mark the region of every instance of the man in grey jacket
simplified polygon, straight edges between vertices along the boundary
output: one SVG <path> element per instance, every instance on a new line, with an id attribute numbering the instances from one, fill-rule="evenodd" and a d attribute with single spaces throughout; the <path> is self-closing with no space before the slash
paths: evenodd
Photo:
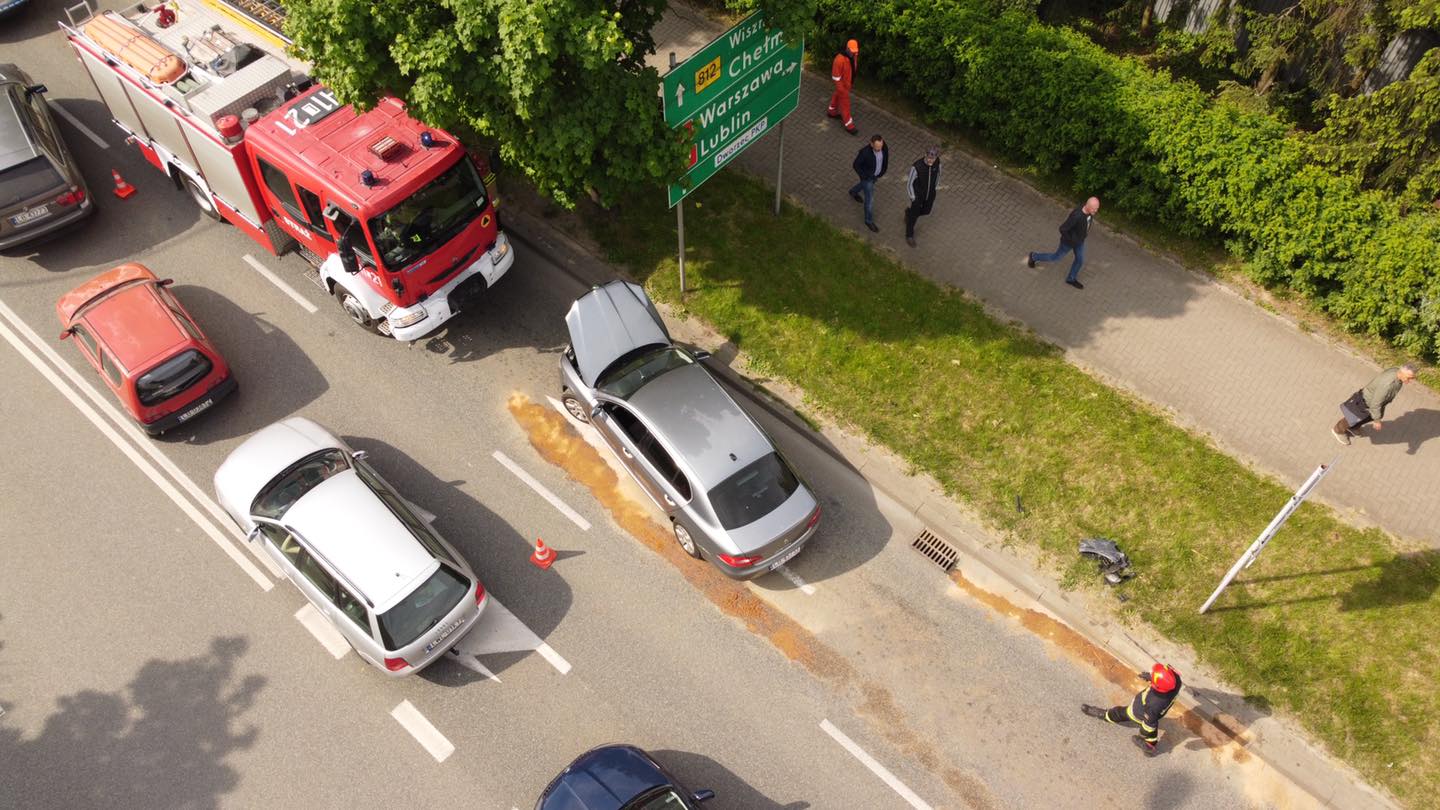
<path id="1" fill-rule="evenodd" d="M 1362 388 L 1340 405 L 1342 417 L 1332 428 L 1332 434 L 1341 445 L 1350 445 L 1352 435 L 1358 435 L 1358 428 L 1372 421 L 1376 430 L 1383 429 L 1382 419 L 1386 408 L 1394 399 L 1404 385 L 1416 379 L 1417 369 L 1412 363 L 1397 368 L 1393 367 L 1381 372 Z"/>
<path id="2" fill-rule="evenodd" d="M 921 216 L 930 214 L 935 198 L 941 171 L 939 147 L 930 147 L 924 157 L 914 162 L 909 169 L 906 188 L 910 203 L 905 212 L 906 241 L 909 246 L 915 247 L 914 230 L 917 219 Z"/>

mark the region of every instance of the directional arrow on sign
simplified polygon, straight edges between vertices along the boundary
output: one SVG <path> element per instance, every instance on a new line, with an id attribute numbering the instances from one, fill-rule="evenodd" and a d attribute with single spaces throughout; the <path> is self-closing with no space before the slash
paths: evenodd
<path id="1" fill-rule="evenodd" d="M 676 84 L 676 103 L 677 107 L 683 106 L 683 100 L 685 88 L 683 84 Z"/>

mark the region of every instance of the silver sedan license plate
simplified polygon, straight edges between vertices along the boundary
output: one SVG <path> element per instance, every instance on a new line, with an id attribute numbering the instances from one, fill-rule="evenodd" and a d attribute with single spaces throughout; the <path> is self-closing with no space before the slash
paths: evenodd
<path id="1" fill-rule="evenodd" d="M 48 215 L 48 205 L 41 205 L 27 210 L 15 215 L 9 217 L 11 224 L 15 226 L 21 225 Z"/>
<path id="2" fill-rule="evenodd" d="M 777 569 L 782 565 L 797 555 L 804 546 L 797 546 L 784 554 L 770 564 L 769 570 L 773 571 Z"/>

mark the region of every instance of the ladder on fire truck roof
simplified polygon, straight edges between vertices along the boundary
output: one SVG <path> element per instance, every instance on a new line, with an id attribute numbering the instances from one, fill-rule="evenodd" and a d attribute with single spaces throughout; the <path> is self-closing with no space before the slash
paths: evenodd
<path id="1" fill-rule="evenodd" d="M 242 21 L 211 6 L 211 1 L 175 0 L 151 7 L 142 2 L 115 12 L 97 12 L 90 0 L 64 8 L 69 24 L 59 23 L 68 34 L 104 53 L 111 67 L 164 98 L 195 124 L 218 136 L 217 120 L 225 115 L 261 116 L 283 103 L 299 87 L 308 83 L 308 64 L 293 58 L 272 41 L 255 42 L 255 29 L 236 31 Z M 185 70 L 178 78 L 159 83 L 87 34 L 87 24 L 102 18 L 121 21 L 183 61 Z M 167 22 L 165 7 L 173 14 L 173 21 Z"/>

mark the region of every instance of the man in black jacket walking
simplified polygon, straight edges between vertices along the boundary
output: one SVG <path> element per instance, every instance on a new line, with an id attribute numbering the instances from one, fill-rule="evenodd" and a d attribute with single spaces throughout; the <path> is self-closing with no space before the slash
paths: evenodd
<path id="1" fill-rule="evenodd" d="M 1068 285 L 1082 290 L 1084 285 L 1077 278 L 1084 261 L 1084 245 L 1093 216 L 1097 213 L 1100 207 L 1100 202 L 1097 197 L 1090 197 L 1083 205 L 1072 210 L 1060 227 L 1060 246 L 1055 252 L 1045 254 L 1027 253 L 1027 265 L 1033 269 L 1037 262 L 1045 262 L 1058 260 L 1067 252 L 1074 251 L 1074 258 L 1065 281 Z"/>
<path id="2" fill-rule="evenodd" d="M 861 147 L 851 165 L 860 181 L 849 189 L 849 196 L 857 202 L 864 202 L 864 223 L 873 232 L 878 232 L 878 227 L 874 224 L 873 209 L 874 183 L 888 171 L 888 160 L 889 150 L 882 137 L 878 134 L 872 136 L 868 144 Z"/>
<path id="3" fill-rule="evenodd" d="M 1178 672 L 1166 664 L 1155 663 L 1149 673 L 1138 672 L 1139 679 L 1148 681 L 1148 687 L 1136 694 L 1128 706 L 1117 706 L 1107 710 L 1088 704 L 1082 704 L 1081 710 L 1084 714 L 1114 724 L 1138 727 L 1140 731 L 1136 738 L 1136 743 L 1148 757 L 1156 754 L 1159 735 L 1159 723 L 1168 711 L 1178 695 L 1182 683 Z"/>
<path id="4" fill-rule="evenodd" d="M 905 213 L 906 243 L 915 248 L 914 229 L 918 217 L 930 214 L 935 198 L 941 171 L 938 146 L 928 149 L 924 157 L 918 160 L 910 167 L 907 180 L 907 192 L 910 203 Z"/>

